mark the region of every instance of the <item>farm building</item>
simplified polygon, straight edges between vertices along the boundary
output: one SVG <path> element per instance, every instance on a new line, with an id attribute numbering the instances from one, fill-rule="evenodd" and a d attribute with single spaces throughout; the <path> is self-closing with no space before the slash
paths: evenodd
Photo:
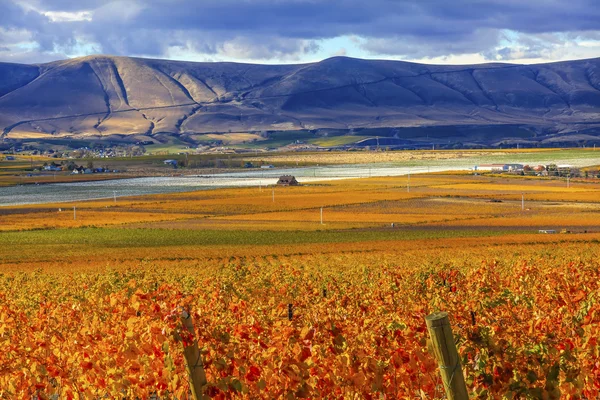
<path id="1" fill-rule="evenodd" d="M 557 169 L 559 173 L 559 174 L 563 175 L 570 174 L 573 167 L 572 165 L 565 164 L 563 165 L 557 165 Z"/>
<path id="2" fill-rule="evenodd" d="M 479 171 L 503 171 L 504 167 L 505 164 L 480 164 L 482 165 L 475 166 L 474 170 Z"/>
<path id="3" fill-rule="evenodd" d="M 524 165 L 522 164 L 505 164 L 504 167 L 504 171 L 516 172 L 523 171 Z"/>
<path id="4" fill-rule="evenodd" d="M 282 175 L 279 179 L 277 183 L 277 185 L 284 186 L 295 186 L 299 185 L 299 184 L 295 177 L 290 175 Z"/>
<path id="5" fill-rule="evenodd" d="M 505 172 L 517 172 L 522 171 L 524 166 L 521 164 L 480 164 L 482 165 L 475 166 L 474 170 L 479 171 Z"/>

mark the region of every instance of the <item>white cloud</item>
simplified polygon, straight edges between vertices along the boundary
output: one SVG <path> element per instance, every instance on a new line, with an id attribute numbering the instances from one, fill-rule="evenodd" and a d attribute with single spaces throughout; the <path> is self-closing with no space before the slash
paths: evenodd
<path id="1" fill-rule="evenodd" d="M 251 38 L 243 37 L 237 37 L 226 41 L 217 47 L 216 55 L 223 59 L 246 60 L 251 60 L 253 61 L 274 58 L 284 61 L 299 61 L 304 56 L 308 54 L 313 54 L 320 48 L 314 41 L 308 40 L 284 38 L 278 38 L 256 37 Z"/>
<path id="2" fill-rule="evenodd" d="M 345 48 L 340 48 L 331 55 L 334 56 L 347 56 L 348 54 L 347 49 Z"/>
<path id="3" fill-rule="evenodd" d="M 92 21 L 92 12 L 88 11 L 68 12 L 60 11 L 46 11 L 41 14 L 48 17 L 50 21 L 56 23 L 65 22 L 88 21 Z"/>

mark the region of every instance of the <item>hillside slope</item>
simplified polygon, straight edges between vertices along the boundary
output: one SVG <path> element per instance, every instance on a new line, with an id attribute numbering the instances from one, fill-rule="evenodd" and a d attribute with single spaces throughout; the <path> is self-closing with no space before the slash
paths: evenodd
<path id="1" fill-rule="evenodd" d="M 198 63 L 104 56 L 91 56 L 35 66 L 0 63 L 0 133 L 8 138 L 129 134 L 228 132 L 330 128 L 349 129 L 360 128 L 430 126 L 525 125 L 553 129 L 565 132 L 600 126 L 600 59 L 532 65 L 493 64 L 469 66 L 437 66 L 395 61 L 366 60 L 338 57 L 311 64 L 297 65 L 258 65 L 227 63 Z"/>

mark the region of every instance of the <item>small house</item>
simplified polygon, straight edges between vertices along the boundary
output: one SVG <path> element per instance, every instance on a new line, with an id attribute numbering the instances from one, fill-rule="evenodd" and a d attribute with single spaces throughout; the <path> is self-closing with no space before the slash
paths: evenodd
<path id="1" fill-rule="evenodd" d="M 6 160 L 9 161 L 13 161 L 15 160 L 14 156 L 6 156 Z"/>
<path id="2" fill-rule="evenodd" d="M 574 167 L 572 165 L 564 164 L 562 165 L 557 165 L 557 168 L 559 175 L 566 175 L 571 173 L 571 169 Z"/>
<path id="3" fill-rule="evenodd" d="M 299 183 L 294 176 L 288 175 L 281 175 L 277 183 L 277 185 L 284 186 L 295 186 L 299 185 Z"/>

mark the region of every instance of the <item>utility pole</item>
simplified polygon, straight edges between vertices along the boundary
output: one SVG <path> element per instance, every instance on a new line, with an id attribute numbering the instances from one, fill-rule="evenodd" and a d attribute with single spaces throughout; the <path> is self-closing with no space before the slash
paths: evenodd
<path id="1" fill-rule="evenodd" d="M 272 202 L 275 202 L 274 189 L 273 187 L 272 192 Z"/>
<path id="2" fill-rule="evenodd" d="M 113 191 L 114 201 L 115 205 L 117 201 L 116 198 L 116 191 Z"/>
<path id="3" fill-rule="evenodd" d="M 570 186 L 570 175 L 567 175 L 567 188 L 571 187 Z"/>
<path id="4" fill-rule="evenodd" d="M 321 207 L 320 210 L 320 222 L 322 226 L 323 224 L 323 207 Z"/>
<path id="5" fill-rule="evenodd" d="M 74 205 L 73 210 L 73 219 L 76 220 L 76 208 Z"/>
<path id="6" fill-rule="evenodd" d="M 525 208 L 524 207 L 524 193 L 522 193 L 522 210 L 523 212 Z"/>
<path id="7" fill-rule="evenodd" d="M 410 192 L 410 171 L 408 172 L 407 187 L 407 192 Z"/>

